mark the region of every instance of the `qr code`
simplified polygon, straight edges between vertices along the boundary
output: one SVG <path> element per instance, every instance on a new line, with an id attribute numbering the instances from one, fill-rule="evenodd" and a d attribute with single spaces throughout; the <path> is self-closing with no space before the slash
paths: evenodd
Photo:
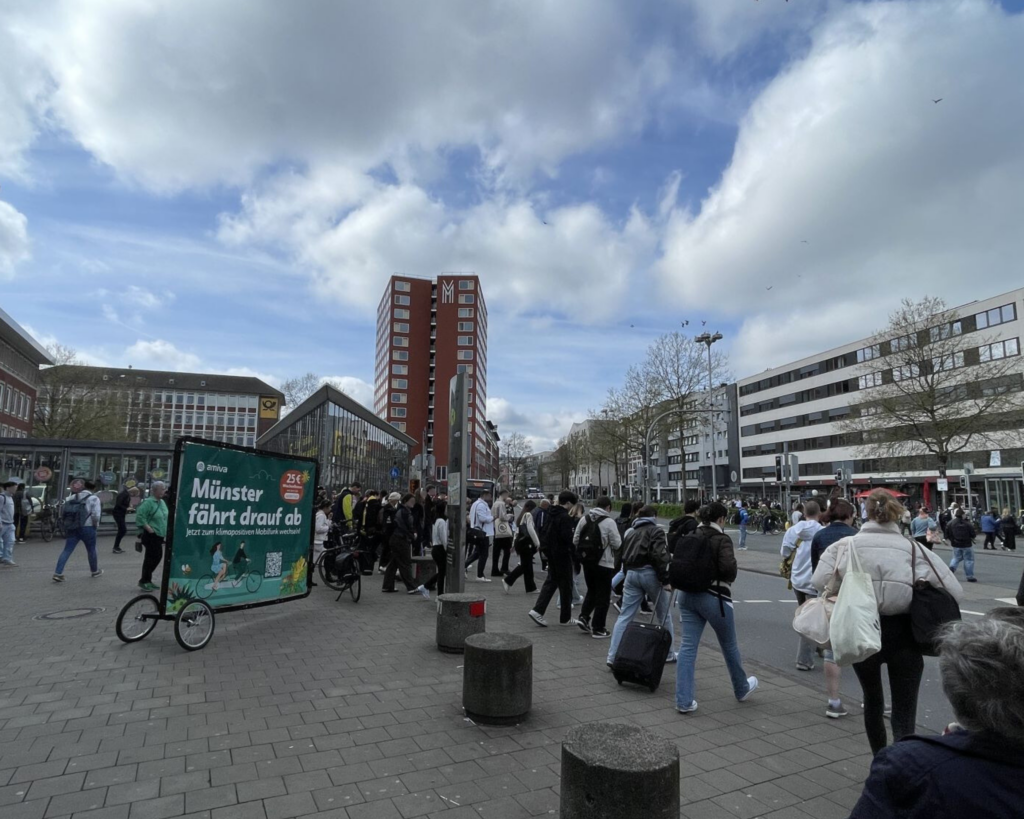
<path id="1" fill-rule="evenodd" d="M 268 552 L 266 558 L 266 569 L 263 575 L 268 578 L 277 578 L 281 576 L 282 572 L 282 562 L 283 552 Z"/>

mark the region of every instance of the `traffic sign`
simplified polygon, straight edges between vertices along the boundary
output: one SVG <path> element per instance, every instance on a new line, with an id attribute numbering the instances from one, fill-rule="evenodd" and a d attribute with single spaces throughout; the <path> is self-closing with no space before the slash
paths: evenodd
<path id="1" fill-rule="evenodd" d="M 942 492 L 948 492 L 948 479 L 944 478 L 938 478 L 937 481 L 937 491 Z"/>
<path id="2" fill-rule="evenodd" d="M 397 480 L 400 475 L 400 471 L 396 465 L 390 471 L 390 476 L 393 480 Z"/>

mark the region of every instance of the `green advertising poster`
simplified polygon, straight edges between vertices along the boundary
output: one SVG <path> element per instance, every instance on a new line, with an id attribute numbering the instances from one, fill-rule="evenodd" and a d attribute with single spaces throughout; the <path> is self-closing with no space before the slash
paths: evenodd
<path id="1" fill-rule="evenodd" d="M 166 612 L 173 613 L 195 597 L 206 601 L 213 608 L 241 606 L 299 597 L 307 592 L 308 566 L 315 491 L 315 463 L 301 459 L 275 457 L 259 453 L 194 442 L 182 442 L 178 468 L 172 540 L 168 558 Z"/>

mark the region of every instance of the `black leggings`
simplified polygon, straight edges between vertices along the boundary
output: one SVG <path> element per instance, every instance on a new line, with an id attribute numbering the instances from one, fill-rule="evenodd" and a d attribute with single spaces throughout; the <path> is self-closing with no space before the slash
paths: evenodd
<path id="1" fill-rule="evenodd" d="M 892 701 L 891 719 L 894 742 L 916 732 L 916 711 L 920 684 L 923 672 L 923 656 L 914 639 L 909 615 L 881 616 L 882 648 L 880 652 L 853 667 L 863 691 L 865 730 L 874 755 L 887 746 L 887 735 L 884 720 L 884 692 L 882 684 L 882 664 L 887 665 Z"/>
<path id="2" fill-rule="evenodd" d="M 510 536 L 505 538 L 495 538 L 493 543 L 492 558 L 491 575 L 495 577 L 505 575 L 509 573 L 509 565 L 513 540 Z M 501 558 L 501 564 L 499 570 L 499 558 Z"/>
<path id="3" fill-rule="evenodd" d="M 519 565 L 508 574 L 505 578 L 505 582 L 511 587 L 521 575 L 523 577 L 525 589 L 529 593 L 536 591 L 537 587 L 534 577 L 533 556 L 532 542 L 530 546 L 516 546 L 516 551 L 519 557 Z"/>
<path id="4" fill-rule="evenodd" d="M 437 590 L 438 595 L 445 594 L 445 584 L 447 569 L 447 550 L 445 546 L 441 545 L 434 545 L 431 550 L 431 555 L 436 565 L 437 571 L 433 578 L 424 585 L 428 590 Z"/>

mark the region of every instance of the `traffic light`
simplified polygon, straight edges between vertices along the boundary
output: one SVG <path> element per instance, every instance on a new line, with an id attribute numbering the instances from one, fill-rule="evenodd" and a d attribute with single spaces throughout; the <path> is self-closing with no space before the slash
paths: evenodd
<path id="1" fill-rule="evenodd" d="M 780 454 L 775 457 L 775 480 L 779 482 L 783 481 L 783 458 Z"/>
<path id="2" fill-rule="evenodd" d="M 843 482 L 844 478 L 843 469 L 837 469 L 835 476 L 836 482 L 840 484 Z"/>
<path id="3" fill-rule="evenodd" d="M 961 475 L 959 479 L 959 483 L 960 487 L 966 489 L 968 486 L 968 479 L 966 475 Z"/>

